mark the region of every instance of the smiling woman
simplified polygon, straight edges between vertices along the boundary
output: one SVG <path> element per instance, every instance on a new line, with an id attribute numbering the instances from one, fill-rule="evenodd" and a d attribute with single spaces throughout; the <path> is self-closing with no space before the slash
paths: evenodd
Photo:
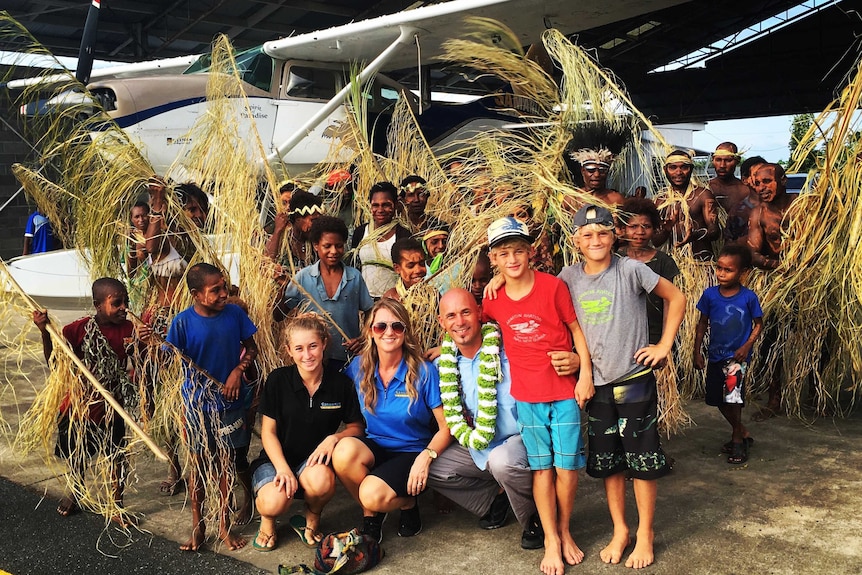
<path id="1" fill-rule="evenodd" d="M 346 373 L 353 379 L 359 395 L 360 407 L 366 422 L 366 439 L 353 438 L 339 442 L 333 455 L 333 462 L 337 476 L 362 508 L 364 517 L 362 531 L 378 541 L 382 541 L 382 524 L 387 512 L 402 509 L 398 535 L 405 537 L 418 534 L 422 527 L 416 498 L 427 486 L 428 471 L 432 460 L 449 445 L 452 439 L 445 421 L 437 372 L 431 365 L 423 360 L 407 311 L 402 304 L 384 297 L 372 308 L 363 330 L 366 338 L 362 353 L 348 366 Z"/>
<path id="2" fill-rule="evenodd" d="M 388 182 L 377 182 L 371 189 L 369 193 L 372 217 L 371 221 L 358 227 L 354 233 L 351 245 L 355 258 L 372 297 L 379 298 L 389 289 L 395 286 L 398 277 L 394 270 L 390 252 L 396 240 L 409 237 L 411 232 L 394 221 L 399 205 L 398 193 L 394 185 Z"/>

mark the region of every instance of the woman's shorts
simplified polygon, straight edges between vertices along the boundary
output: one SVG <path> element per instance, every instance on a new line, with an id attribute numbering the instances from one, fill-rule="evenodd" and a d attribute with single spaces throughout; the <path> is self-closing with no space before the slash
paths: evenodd
<path id="1" fill-rule="evenodd" d="M 389 487 L 393 489 L 398 497 L 408 496 L 407 485 L 410 470 L 416 458 L 422 451 L 406 452 L 393 452 L 385 449 L 369 438 L 359 438 L 371 451 L 374 458 L 374 466 L 369 474 L 377 477 L 384 481 Z"/>
<path id="2" fill-rule="evenodd" d="M 276 470 L 271 462 L 266 462 L 258 466 L 253 473 L 252 478 L 252 492 L 256 497 L 259 490 L 265 485 L 273 481 L 276 476 Z M 301 475 L 307 465 L 307 458 L 302 463 L 291 469 L 298 482 Z M 299 486 L 293 498 L 298 499 L 303 498 L 303 490 Z"/>

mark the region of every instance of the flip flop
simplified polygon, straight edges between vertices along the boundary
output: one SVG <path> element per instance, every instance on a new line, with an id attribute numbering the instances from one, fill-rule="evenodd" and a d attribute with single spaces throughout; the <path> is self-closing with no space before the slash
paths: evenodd
<path id="1" fill-rule="evenodd" d="M 727 461 L 730 464 L 737 465 L 746 463 L 748 459 L 748 447 L 747 442 L 741 442 L 739 443 L 733 443 L 732 454 L 728 456 Z"/>
<path id="2" fill-rule="evenodd" d="M 276 549 L 278 545 L 275 533 L 269 534 L 263 532 L 259 529 L 253 541 L 252 547 L 256 550 L 262 552 L 270 552 Z M 258 538 L 262 535 L 266 538 L 263 545 L 258 544 Z M 272 542 L 272 546 L 268 546 L 270 542 Z"/>
<path id="3" fill-rule="evenodd" d="M 290 518 L 289 523 L 290 527 L 296 532 L 302 542 L 309 547 L 317 547 L 322 538 L 322 534 L 307 527 L 305 518 L 301 515 L 295 515 Z M 309 533 L 312 535 L 309 537 Z"/>
<path id="4" fill-rule="evenodd" d="M 733 450 L 733 441 L 731 440 L 722 445 L 721 452 L 723 454 L 731 454 Z M 755 442 L 753 437 L 750 436 L 743 439 L 747 444 L 748 450 L 752 447 Z"/>

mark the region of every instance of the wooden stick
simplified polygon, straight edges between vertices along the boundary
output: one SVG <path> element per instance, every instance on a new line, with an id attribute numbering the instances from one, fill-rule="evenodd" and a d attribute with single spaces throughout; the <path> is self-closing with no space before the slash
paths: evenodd
<path id="1" fill-rule="evenodd" d="M 69 356 L 82 373 L 113 409 L 154 454 L 158 458 L 166 462 L 171 461 L 160 447 L 149 437 L 115 399 L 111 392 L 104 387 L 76 354 L 63 336 L 50 321 L 46 327 L 54 342 L 58 346 Z M 42 309 L 29 295 L 25 293 L 12 276 L 4 262 L 1 267 L 6 277 L 7 288 L 11 287 L 30 307 L 32 311 L 42 311 Z"/>

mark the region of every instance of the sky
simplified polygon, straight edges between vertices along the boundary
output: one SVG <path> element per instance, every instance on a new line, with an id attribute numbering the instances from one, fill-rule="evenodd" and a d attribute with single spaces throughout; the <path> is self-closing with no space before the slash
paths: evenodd
<path id="1" fill-rule="evenodd" d="M 693 143 L 696 148 L 709 151 L 714 150 L 717 145 L 725 141 L 735 142 L 743 156 L 750 156 L 759 155 L 771 162 L 776 162 L 789 159 L 789 145 L 792 116 L 788 115 L 748 119 L 715 121 L 707 122 L 705 130 L 694 132 L 693 137 Z"/>

